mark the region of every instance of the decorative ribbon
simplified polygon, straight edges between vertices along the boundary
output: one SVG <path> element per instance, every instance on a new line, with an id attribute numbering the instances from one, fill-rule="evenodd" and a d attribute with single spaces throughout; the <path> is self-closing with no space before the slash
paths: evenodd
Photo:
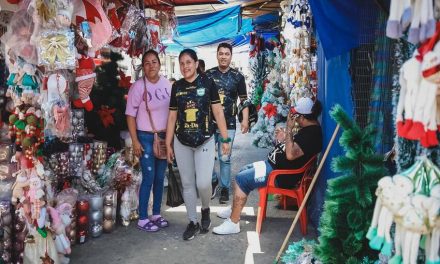
<path id="1" fill-rule="evenodd" d="M 60 34 L 54 34 L 56 35 L 51 35 L 41 39 L 40 43 L 42 50 L 41 56 L 46 60 L 52 65 L 54 64 L 56 60 L 62 62 L 66 61 L 66 60 L 69 55 L 68 47 L 69 43 L 67 36 Z"/>

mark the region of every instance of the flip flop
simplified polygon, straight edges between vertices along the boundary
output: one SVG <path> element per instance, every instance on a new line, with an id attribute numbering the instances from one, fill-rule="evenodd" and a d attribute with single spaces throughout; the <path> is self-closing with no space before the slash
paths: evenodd
<path id="1" fill-rule="evenodd" d="M 157 220 L 152 221 L 155 225 L 161 228 L 164 228 L 169 226 L 169 222 L 164 218 L 161 216 L 156 219 Z"/>
<path id="2" fill-rule="evenodd" d="M 137 225 L 137 228 L 143 231 L 150 232 L 155 232 L 159 231 L 159 228 L 154 222 L 150 221 L 148 222 L 143 226 L 141 226 Z"/>

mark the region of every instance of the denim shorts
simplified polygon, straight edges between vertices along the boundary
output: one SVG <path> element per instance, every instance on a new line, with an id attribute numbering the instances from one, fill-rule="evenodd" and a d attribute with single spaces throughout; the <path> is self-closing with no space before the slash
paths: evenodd
<path id="1" fill-rule="evenodd" d="M 235 179 L 237 184 L 244 193 L 248 195 L 254 189 L 263 187 L 267 185 L 267 182 L 268 176 L 273 170 L 271 166 L 267 160 L 265 161 L 264 161 L 266 165 L 266 173 L 264 177 L 258 178 L 255 177 L 255 169 L 253 165 L 254 164 L 249 164 L 243 167 L 238 174 Z"/>

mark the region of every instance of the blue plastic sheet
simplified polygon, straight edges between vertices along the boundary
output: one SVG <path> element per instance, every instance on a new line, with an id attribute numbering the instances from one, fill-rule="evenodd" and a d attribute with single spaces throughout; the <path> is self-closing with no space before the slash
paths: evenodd
<path id="1" fill-rule="evenodd" d="M 322 45 L 318 45 L 318 98 L 321 102 L 323 106 L 322 118 L 321 123 L 323 130 L 323 137 L 324 147 L 321 154 L 323 154 L 331 138 L 337 123 L 330 117 L 329 112 L 335 104 L 340 104 L 349 116 L 353 117 L 353 106 L 351 94 L 351 80 L 349 72 L 350 55 L 348 51 L 341 55 L 328 60 L 324 56 Z M 337 176 L 331 169 L 331 164 L 332 158 L 341 155 L 345 155 L 339 144 L 339 140 L 341 133 L 341 129 L 330 151 L 314 188 L 308 208 L 309 219 L 315 227 L 319 226 L 319 219 L 322 212 L 327 185 L 327 180 Z"/>
<path id="2" fill-rule="evenodd" d="M 325 53 L 325 57 L 328 59 L 345 53 L 355 47 L 359 46 L 361 39 L 365 43 L 374 37 L 374 27 L 366 27 L 362 25 L 363 18 L 361 14 L 365 14 L 361 10 L 369 10 L 378 9 L 377 5 L 373 1 L 369 0 L 309 0 L 313 15 L 316 29 L 320 37 Z M 372 32 L 366 32 L 366 30 L 370 31 Z"/>
<path id="3" fill-rule="evenodd" d="M 178 17 L 178 24 L 177 29 L 178 35 L 173 38 L 174 42 L 184 47 L 194 47 L 212 44 L 233 39 L 239 36 L 245 35 L 249 32 L 253 31 L 252 19 L 241 19 L 240 6 L 236 6 L 222 11 L 202 15 Z"/>

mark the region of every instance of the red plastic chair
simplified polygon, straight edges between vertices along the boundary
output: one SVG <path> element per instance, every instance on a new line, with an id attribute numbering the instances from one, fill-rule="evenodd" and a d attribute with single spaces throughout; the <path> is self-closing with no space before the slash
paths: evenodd
<path id="1" fill-rule="evenodd" d="M 295 199 L 299 208 L 302 202 L 316 170 L 317 160 L 317 155 L 314 155 L 302 168 L 293 170 L 273 170 L 270 174 L 268 180 L 267 186 L 259 189 L 259 204 L 256 227 L 256 232 L 260 235 L 262 223 L 266 217 L 267 202 L 268 194 L 279 194 L 283 195 L 283 203 L 286 208 L 286 197 L 291 197 Z M 294 189 L 287 189 L 279 188 L 275 186 L 275 180 L 278 175 L 293 175 L 295 174 L 303 174 L 300 184 Z M 301 231 L 304 236 L 307 232 L 307 208 L 305 207 L 300 215 L 300 219 Z"/>

